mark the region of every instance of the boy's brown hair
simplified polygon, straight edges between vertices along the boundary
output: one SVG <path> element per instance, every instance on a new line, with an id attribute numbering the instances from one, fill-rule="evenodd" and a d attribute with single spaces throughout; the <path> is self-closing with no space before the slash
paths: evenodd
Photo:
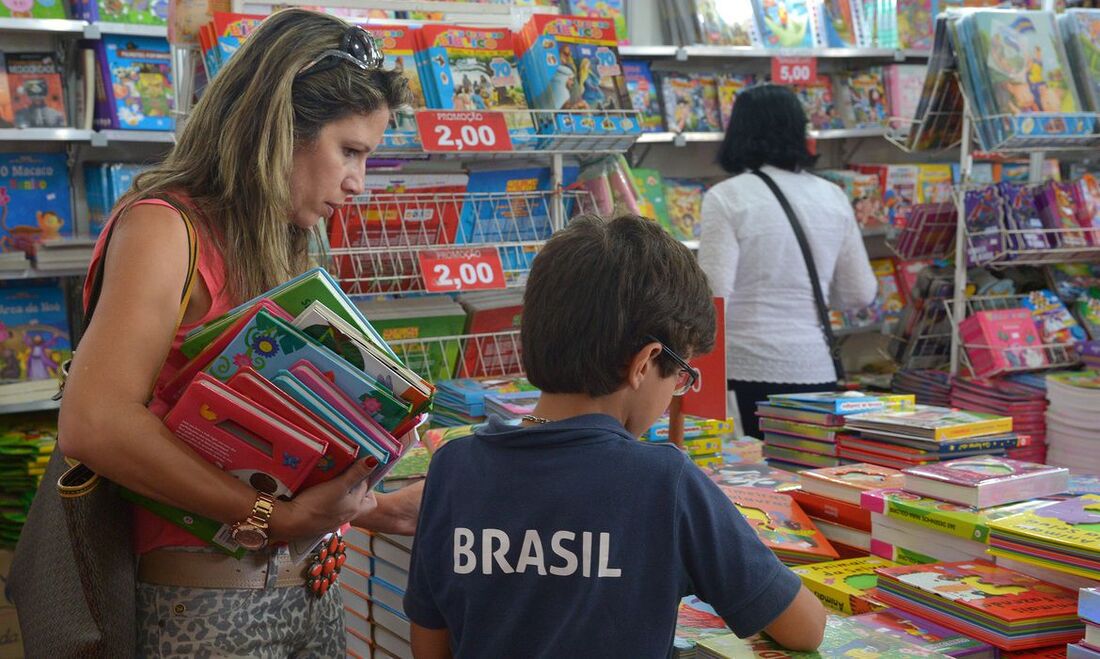
<path id="1" fill-rule="evenodd" d="M 630 360 L 653 336 L 684 358 L 711 351 L 715 336 L 715 312 L 707 279 L 691 252 L 654 222 L 631 214 L 607 220 L 591 215 L 576 218 L 548 241 L 535 259 L 525 288 L 521 336 L 523 361 L 529 381 L 546 393 L 582 393 L 595 397 L 611 394 L 622 386 Z M 678 365 L 664 353 L 659 362 L 661 375 L 672 376 Z"/>

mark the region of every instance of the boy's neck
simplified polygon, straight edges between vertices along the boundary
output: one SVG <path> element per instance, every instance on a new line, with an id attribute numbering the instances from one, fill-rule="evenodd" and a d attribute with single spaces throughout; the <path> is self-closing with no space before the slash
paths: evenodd
<path id="1" fill-rule="evenodd" d="M 624 408 L 622 398 L 617 392 L 606 396 L 594 397 L 583 394 L 558 394 L 542 393 L 531 415 L 550 421 L 556 421 L 587 414 L 604 414 L 612 417 L 625 425 L 627 418 L 627 414 Z"/>

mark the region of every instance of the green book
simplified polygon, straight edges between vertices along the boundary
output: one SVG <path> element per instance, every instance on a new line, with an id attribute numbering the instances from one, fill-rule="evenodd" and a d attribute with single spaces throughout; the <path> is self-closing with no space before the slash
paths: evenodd
<path id="1" fill-rule="evenodd" d="M 786 650 L 762 633 L 743 640 L 731 634 L 701 640 L 696 647 L 696 656 L 720 659 L 749 659 L 754 658 L 783 659 L 812 659 L 856 656 L 898 659 L 924 658 L 949 659 L 946 655 L 907 642 L 888 634 L 852 622 L 848 619 L 832 615 L 827 617 L 824 638 L 818 650 L 814 652 L 799 652 Z"/>
<path id="2" fill-rule="evenodd" d="M 651 169 L 635 168 L 632 172 L 632 177 L 636 186 L 642 197 L 642 202 L 640 210 L 642 215 L 655 220 L 668 230 L 670 229 L 667 205 L 665 197 L 663 177 L 658 170 Z"/>
<path id="3" fill-rule="evenodd" d="M 386 341 L 409 341 L 393 347 L 399 359 L 412 371 L 429 380 L 435 381 L 453 378 L 459 357 L 460 340 L 440 340 L 440 337 L 449 337 L 463 334 L 467 315 L 463 312 L 398 319 L 379 319 L 372 322 Z"/>
<path id="4" fill-rule="evenodd" d="M 1049 504 L 1049 500 L 1034 500 L 981 509 L 949 503 L 917 495 L 898 489 L 868 490 L 861 495 L 861 506 L 869 511 L 912 523 L 940 532 L 966 539 L 984 543 L 989 543 L 989 522 Z"/>
<path id="5" fill-rule="evenodd" d="M 396 357 L 376 330 L 350 300 L 327 271 L 317 267 L 231 310 L 217 319 L 193 330 L 186 336 L 180 350 L 189 359 L 193 358 L 260 299 L 269 299 L 295 318 L 314 302 L 319 301 L 392 356 Z"/>
<path id="6" fill-rule="evenodd" d="M 231 538 L 229 526 L 201 516 L 156 501 L 120 487 L 118 491 L 121 498 L 143 507 L 160 517 L 176 525 L 216 548 L 235 558 L 239 559 L 245 555 L 246 550 L 235 543 Z"/>

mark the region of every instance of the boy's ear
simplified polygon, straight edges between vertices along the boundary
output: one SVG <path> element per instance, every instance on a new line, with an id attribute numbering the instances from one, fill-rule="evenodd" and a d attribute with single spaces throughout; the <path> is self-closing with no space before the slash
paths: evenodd
<path id="1" fill-rule="evenodd" d="M 634 390 L 638 390 L 640 387 L 649 370 L 656 367 L 655 358 L 661 354 L 662 348 L 660 344 L 656 342 L 650 342 L 645 345 L 635 354 L 630 363 L 627 378 L 627 385 Z"/>

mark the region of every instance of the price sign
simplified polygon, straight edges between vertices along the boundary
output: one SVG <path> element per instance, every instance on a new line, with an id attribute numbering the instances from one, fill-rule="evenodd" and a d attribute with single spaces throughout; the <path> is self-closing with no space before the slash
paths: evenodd
<path id="1" fill-rule="evenodd" d="M 774 57 L 772 61 L 771 77 L 774 84 L 791 85 L 806 84 L 817 79 L 817 63 L 815 58 L 805 57 Z"/>
<path id="2" fill-rule="evenodd" d="M 430 152 L 461 152 L 512 151 L 512 145 L 504 115 L 498 112 L 460 111 L 421 111 L 417 113 L 418 132 L 424 150 Z"/>
<path id="3" fill-rule="evenodd" d="M 502 263 L 497 249 L 489 247 L 475 248 L 457 248 L 419 251 L 418 256 L 425 290 L 434 293 L 476 290 L 504 289 L 505 285 Z"/>

